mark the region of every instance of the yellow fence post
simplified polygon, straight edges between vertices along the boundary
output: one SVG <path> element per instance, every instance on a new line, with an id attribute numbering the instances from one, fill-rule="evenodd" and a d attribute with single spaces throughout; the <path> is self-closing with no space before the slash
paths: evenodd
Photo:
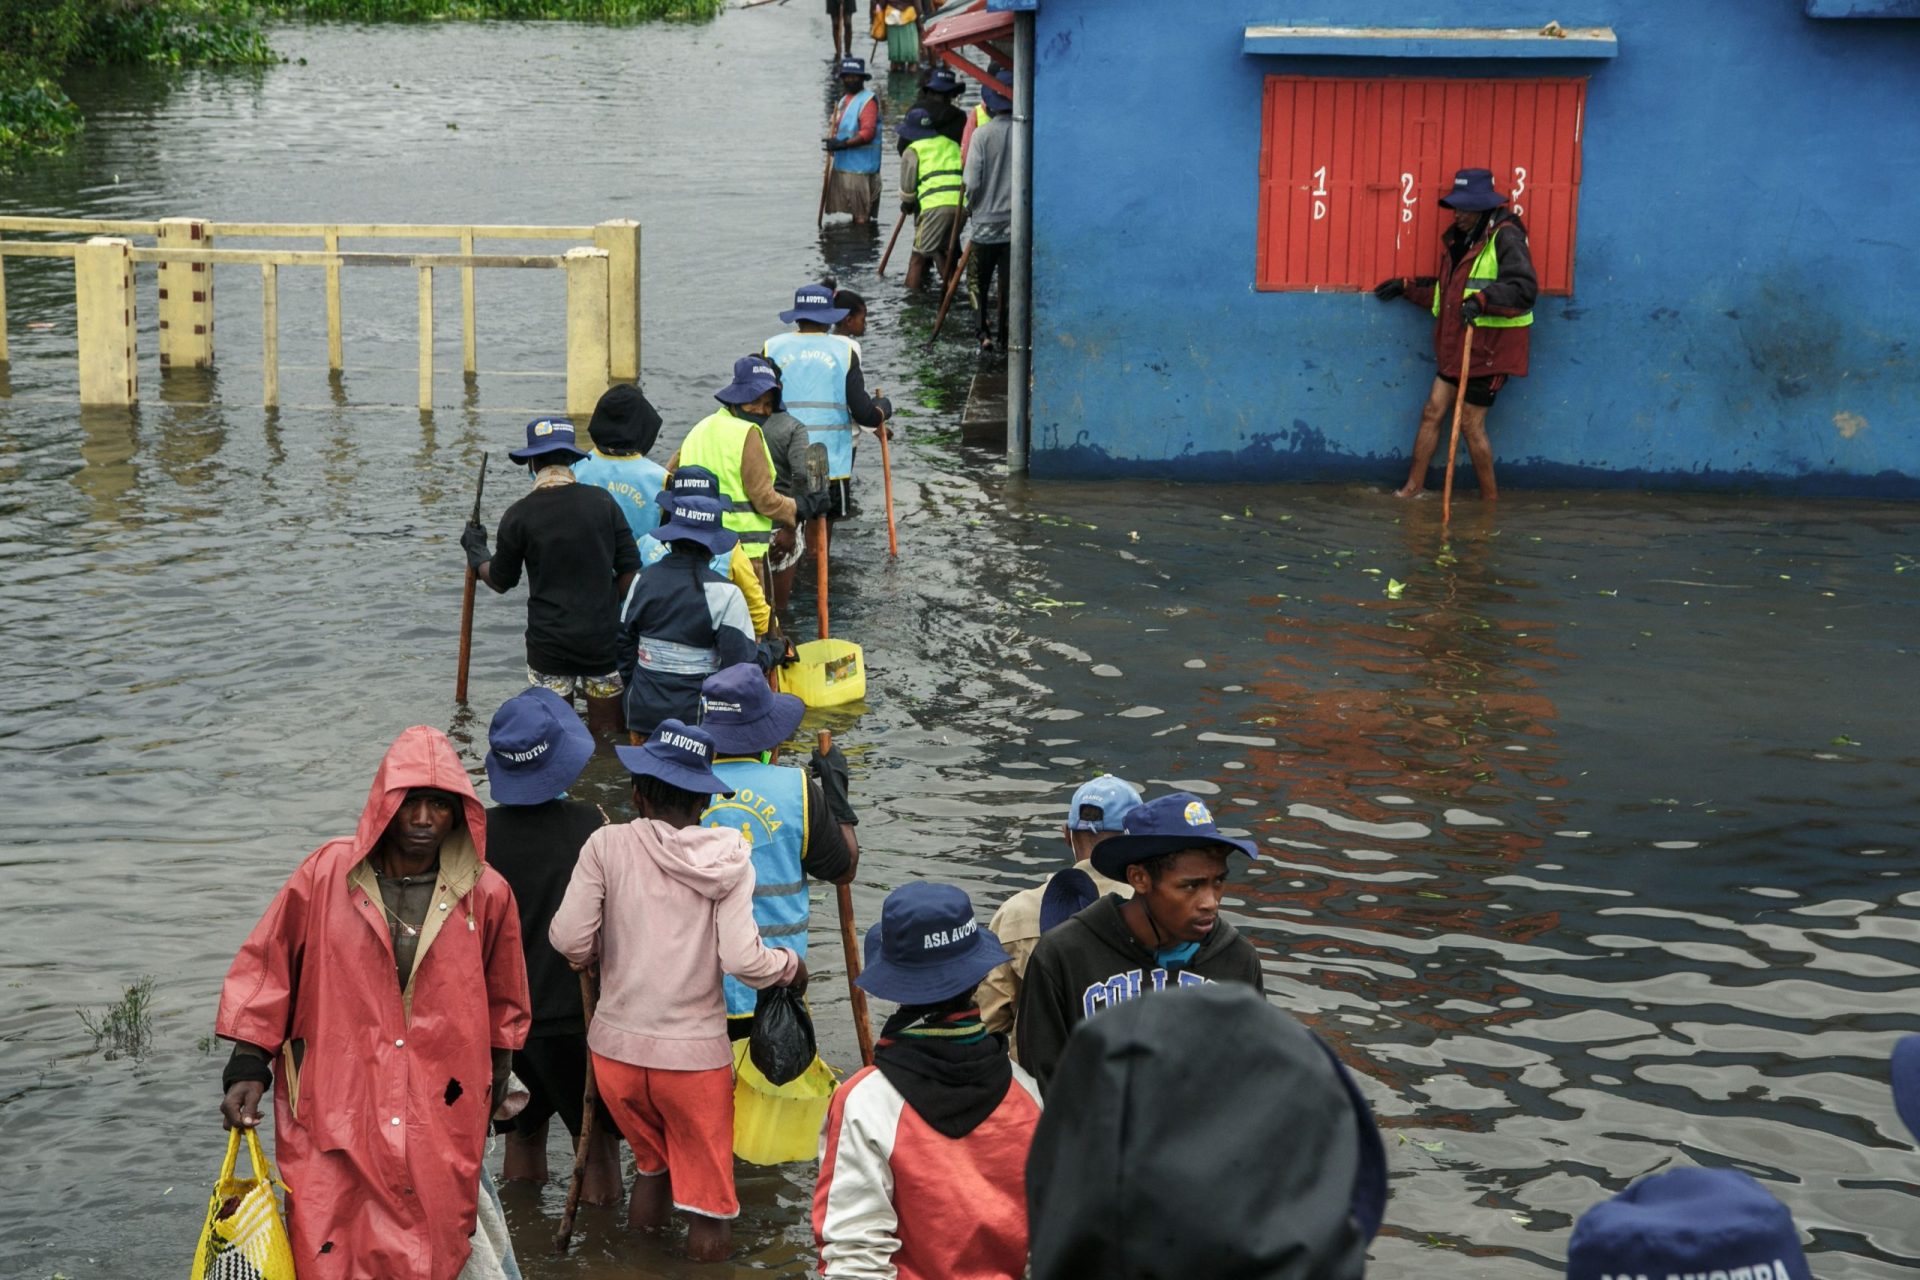
<path id="1" fill-rule="evenodd" d="M 263 291 L 263 406 L 270 409 L 278 407 L 278 357 L 279 353 L 277 275 L 277 265 L 264 262 L 261 266 Z"/>
<path id="2" fill-rule="evenodd" d="M 594 229 L 594 246 L 607 252 L 609 259 L 608 294 L 608 330 L 609 376 L 614 381 L 638 382 L 640 374 L 641 340 L 640 296 L 640 224 L 628 218 L 601 222 Z"/>
<path id="3" fill-rule="evenodd" d="M 470 378 L 477 373 L 476 317 L 475 312 L 475 272 L 471 266 L 461 267 L 463 336 L 463 372 Z M 460 253 L 471 258 L 474 253 L 474 234 L 469 227 L 460 238 Z"/>
<path id="4" fill-rule="evenodd" d="M 341 295 L 341 269 L 337 259 L 339 248 L 339 234 L 335 231 L 329 230 L 323 234 L 323 248 L 329 255 L 336 255 L 336 259 L 325 266 L 325 288 L 329 370 L 338 374 L 343 368 L 343 351 Z"/>
<path id="5" fill-rule="evenodd" d="M 431 267 L 420 267 L 419 272 L 419 408 L 423 413 L 431 411 L 433 404 L 433 287 Z"/>
<path id="6" fill-rule="evenodd" d="M 563 258 L 567 281 L 567 372 L 566 403 L 569 416 L 581 423 L 588 422 L 598 399 L 610 387 L 608 337 L 608 296 L 609 254 L 604 250 L 580 247 L 569 250 Z"/>
<path id="7" fill-rule="evenodd" d="M 210 367 L 214 361 L 214 276 L 211 262 L 158 262 L 159 359 L 163 374 L 172 370 Z M 201 218 L 175 217 L 159 220 L 157 241 L 160 248 L 185 250 L 213 248 L 213 238 L 209 224 Z"/>
<path id="8" fill-rule="evenodd" d="M 94 237 L 78 248 L 74 256 L 81 402 L 82 406 L 132 406 L 137 398 L 136 314 L 131 242 L 124 238 Z"/>
<path id="9" fill-rule="evenodd" d="M 0 366 L 10 363 L 7 333 L 7 316 L 4 265 L 4 257 L 0 255 Z"/>

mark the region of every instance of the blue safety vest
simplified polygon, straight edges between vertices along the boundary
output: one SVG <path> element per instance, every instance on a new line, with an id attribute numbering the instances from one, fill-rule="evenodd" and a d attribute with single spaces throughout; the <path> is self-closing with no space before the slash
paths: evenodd
<path id="1" fill-rule="evenodd" d="M 578 481 L 605 489 L 615 498 L 636 540 L 642 539 L 658 526 L 660 513 L 655 500 L 666 479 L 665 468 L 643 456 L 612 458 L 597 451 L 575 464 L 572 469 Z M 659 554 L 666 554 L 663 546 Z"/>
<path id="2" fill-rule="evenodd" d="M 764 354 L 779 366 L 785 410 L 807 427 L 810 442 L 826 445 L 829 479 L 849 478 L 853 472 L 852 418 L 846 399 L 847 378 L 853 362 L 855 348 L 851 339 L 828 333 L 789 332 L 773 336 L 765 343 Z"/>
<path id="3" fill-rule="evenodd" d="M 880 171 L 882 156 L 881 130 L 876 126 L 874 139 L 870 144 L 834 153 L 834 168 L 842 172 L 857 174 L 875 174 Z M 867 103 L 875 99 L 872 90 L 863 90 L 842 102 L 834 137 L 840 140 L 850 140 L 858 134 L 860 118 Z"/>
<path id="4" fill-rule="evenodd" d="M 765 764 L 755 760 L 721 760 L 712 769 L 736 793 L 730 798 L 721 798 L 701 816 L 702 826 L 740 830 L 751 843 L 755 884 L 752 913 L 766 945 L 793 949 L 804 959 L 807 953 L 809 900 L 802 860 L 806 843 L 808 793 L 806 772 L 799 768 Z M 728 975 L 724 983 L 728 1017 L 751 1016 L 755 1009 L 756 991 Z"/>

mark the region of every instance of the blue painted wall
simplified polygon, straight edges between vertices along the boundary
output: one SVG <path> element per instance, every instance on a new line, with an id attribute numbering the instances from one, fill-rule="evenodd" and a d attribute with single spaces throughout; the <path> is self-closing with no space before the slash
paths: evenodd
<path id="1" fill-rule="evenodd" d="M 1489 419 L 1504 478 L 1516 483 L 1754 489 L 1920 497 L 1920 21 L 1812 19 L 1801 0 L 1347 0 L 1319 11 L 1254 0 L 1039 0 L 1036 22 L 1032 471 L 1039 476 L 1166 475 L 1187 478 L 1402 480 L 1418 408 L 1432 379 L 1431 323 L 1412 307 L 1359 294 L 1260 293 L 1253 290 L 1262 84 L 1266 75 L 1589 75 L 1574 296 L 1540 299 L 1528 378 L 1512 382 Z M 1613 61 L 1492 62 L 1248 56 L 1240 46 L 1250 23 L 1537 26 L 1613 26 L 1620 48 Z"/>

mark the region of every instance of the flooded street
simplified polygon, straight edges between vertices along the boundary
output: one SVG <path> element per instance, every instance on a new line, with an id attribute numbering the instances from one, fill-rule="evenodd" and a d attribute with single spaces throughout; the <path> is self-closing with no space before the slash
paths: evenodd
<path id="1" fill-rule="evenodd" d="M 970 324 L 929 355 L 931 305 L 873 277 L 883 240 L 845 227 L 814 233 L 828 37 L 817 5 L 735 12 L 706 27 L 467 26 L 277 28 L 275 47 L 307 64 L 174 79 L 120 74 L 74 85 L 90 124 L 70 157 L 26 164 L 0 188 L 0 214 L 420 222 L 644 224 L 644 387 L 667 419 L 662 459 L 804 281 L 830 269 L 874 306 L 862 363 L 903 408 L 894 460 L 901 558 L 888 561 L 877 456 L 859 462 L 867 517 L 835 531 L 834 630 L 867 648 L 866 712 L 815 714 L 850 754 L 863 855 L 854 901 L 865 926 L 888 890 L 919 876 L 961 883 L 981 912 L 1059 865 L 1061 815 L 1073 786 L 1099 771 L 1199 792 L 1269 855 L 1237 876 L 1231 911 L 1264 958 L 1271 998 L 1311 1022 L 1359 1072 L 1385 1126 L 1394 1183 L 1376 1273 L 1542 1280 L 1558 1273 L 1573 1217 L 1640 1174 L 1689 1161 L 1748 1169 L 1793 1209 L 1821 1276 L 1892 1280 L 1920 1265 L 1920 1155 L 1892 1112 L 1885 1059 L 1899 1035 L 1920 1030 L 1920 730 L 1920 521 L 1912 507 L 1511 491 L 1495 513 L 1465 500 L 1443 544 L 1436 500 L 1400 505 L 1379 490 L 1009 483 L 1001 456 L 960 445 Z M 480 450 L 491 449 L 490 526 L 526 482 L 501 464 L 528 417 L 560 408 L 564 287 L 555 271 L 481 276 L 478 382 L 461 386 L 456 280 L 442 272 L 437 411 L 416 412 L 412 272 L 348 273 L 346 376 L 329 385 L 319 273 L 281 270 L 281 410 L 260 410 L 259 270 L 220 268 L 217 374 L 159 380 L 149 267 L 142 270 L 142 405 L 135 416 L 74 408 L 72 267 L 8 260 L 13 360 L 0 413 L 0 885 L 9 906 L 0 963 L 0 1275 L 140 1278 L 184 1270 L 223 1145 L 216 1109 L 225 1047 L 206 1042 L 226 964 L 290 869 L 325 838 L 350 831 L 383 748 L 410 723 L 447 727 L 477 772 L 491 710 L 521 687 L 524 592 L 479 601 L 471 715 L 452 700 L 464 522 Z M 810 1275 L 810 1166 L 742 1170 L 739 1258 L 706 1268 L 588 1208 L 569 1259 L 549 1252 L 565 1183 L 505 1192 L 528 1277 Z M 813 1001 L 828 1061 L 857 1063 L 829 895 L 815 892 Z M 157 979 L 154 1047 L 136 1060 L 98 1053 L 80 1020 L 146 973 Z M 624 814 L 624 773 L 603 757 L 577 791 Z"/>

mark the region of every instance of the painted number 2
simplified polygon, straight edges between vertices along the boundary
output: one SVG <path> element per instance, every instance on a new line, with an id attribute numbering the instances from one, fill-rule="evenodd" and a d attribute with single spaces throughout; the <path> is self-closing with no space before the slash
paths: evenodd
<path id="1" fill-rule="evenodd" d="M 1516 165 L 1513 172 L 1512 210 L 1516 216 L 1524 215 L 1524 208 L 1520 201 L 1522 196 L 1526 189 L 1527 169 Z"/>
<path id="2" fill-rule="evenodd" d="M 1312 192 L 1314 197 L 1313 208 L 1313 220 L 1322 220 L 1327 216 L 1328 206 L 1326 198 L 1329 194 L 1326 183 L 1328 172 L 1326 165 L 1314 169 L 1315 185 Z"/>
<path id="3" fill-rule="evenodd" d="M 1411 223 L 1414 217 L 1414 206 L 1418 203 L 1414 193 L 1414 174 L 1403 172 L 1400 176 L 1401 192 L 1401 206 L 1400 217 L 1402 223 Z"/>

